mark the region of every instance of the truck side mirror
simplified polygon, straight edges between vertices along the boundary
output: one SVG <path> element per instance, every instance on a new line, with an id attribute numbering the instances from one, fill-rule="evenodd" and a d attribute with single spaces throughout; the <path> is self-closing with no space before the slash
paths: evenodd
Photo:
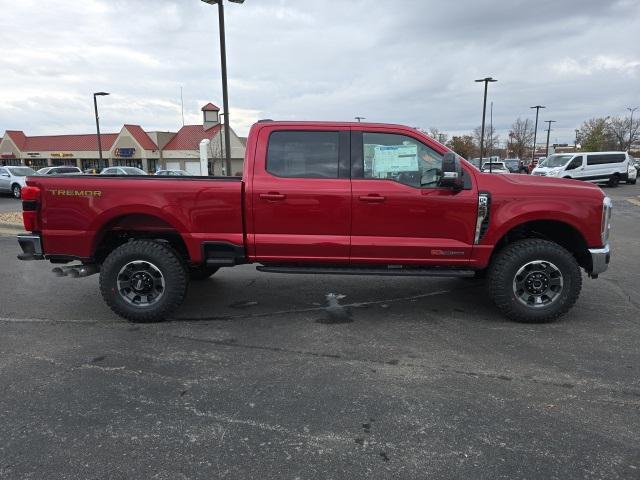
<path id="1" fill-rule="evenodd" d="M 448 152 L 444 154 L 442 165 L 442 175 L 438 184 L 441 187 L 451 188 L 455 190 L 461 190 L 463 186 L 462 169 L 461 164 L 456 154 L 452 152 Z"/>

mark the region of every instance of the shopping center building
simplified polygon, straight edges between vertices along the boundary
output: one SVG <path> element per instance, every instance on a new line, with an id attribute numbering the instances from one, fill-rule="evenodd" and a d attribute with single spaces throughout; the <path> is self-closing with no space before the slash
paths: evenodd
<path id="1" fill-rule="evenodd" d="M 125 124 L 118 133 L 105 133 L 100 135 L 102 158 L 101 162 L 97 134 L 84 134 L 41 136 L 29 136 L 18 130 L 6 130 L 0 142 L 0 165 L 26 165 L 36 169 L 51 166 L 67 165 L 80 167 L 83 171 L 104 169 L 108 166 L 134 166 L 151 173 L 161 169 L 181 169 L 195 175 L 200 175 L 200 144 L 202 140 L 209 140 L 207 151 L 210 176 L 224 174 L 224 126 L 220 124 L 219 108 L 209 103 L 202 108 L 203 121 L 201 125 L 185 125 L 176 132 L 146 131 L 139 125 Z M 231 146 L 232 174 L 241 172 L 245 150 L 244 144 L 231 128 L 230 133 Z"/>

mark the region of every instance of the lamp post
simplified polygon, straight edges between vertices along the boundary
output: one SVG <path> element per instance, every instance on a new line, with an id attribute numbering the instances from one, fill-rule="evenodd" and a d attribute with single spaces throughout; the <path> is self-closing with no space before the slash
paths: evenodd
<path id="1" fill-rule="evenodd" d="M 541 105 L 538 105 L 530 107 L 532 109 L 536 108 L 536 117 L 534 131 L 534 138 L 532 151 L 531 158 L 531 163 L 533 166 L 536 148 L 537 134 L 538 118 L 540 109 L 546 108 L 547 107 Z"/>
<path id="2" fill-rule="evenodd" d="M 106 96 L 110 94 L 106 92 L 94 92 L 93 95 L 95 115 L 97 134 L 98 145 L 99 159 L 99 169 L 103 168 L 103 161 L 101 140 L 101 136 L 100 131 L 98 110 L 97 103 L 97 96 Z"/>
<path id="3" fill-rule="evenodd" d="M 231 166 L 231 160 L 230 155 L 231 151 L 230 144 L 230 126 L 228 99 L 227 73 L 226 54 L 225 28 L 224 19 L 224 0 L 200 0 L 205 3 L 213 5 L 214 4 L 218 4 L 219 33 L 220 37 L 221 70 L 222 76 L 223 104 L 223 108 L 226 113 L 225 120 L 225 149 L 226 159 L 225 163 L 227 172 L 227 176 L 230 176 Z M 245 0 L 227 0 L 233 3 L 243 4 Z"/>
<path id="4" fill-rule="evenodd" d="M 635 107 L 633 108 L 627 107 L 627 111 L 628 110 L 631 112 L 630 123 L 630 137 L 629 141 L 628 152 L 630 152 L 632 146 L 633 134 L 633 114 L 638 108 L 639 107 Z"/>
<path id="5" fill-rule="evenodd" d="M 357 116 L 353 118 L 356 119 L 359 123 L 363 120 L 367 118 L 365 117 Z"/>
<path id="6" fill-rule="evenodd" d="M 579 133 L 579 129 L 575 129 L 575 135 L 574 150 L 577 152 L 578 137 Z"/>
<path id="7" fill-rule="evenodd" d="M 544 122 L 547 123 L 548 123 L 548 127 L 546 145 L 545 156 L 548 157 L 548 152 L 549 142 L 551 127 L 551 123 L 555 123 L 557 121 L 552 120 L 548 120 Z"/>
<path id="8" fill-rule="evenodd" d="M 486 105 L 487 95 L 488 83 L 493 82 L 497 82 L 497 80 L 490 77 L 484 77 L 486 78 L 474 80 L 477 83 L 484 82 L 484 91 L 483 110 L 481 131 L 480 148 L 480 169 L 482 169 L 484 143 L 485 119 L 486 115 Z M 491 162 L 489 162 L 489 168 L 490 174 L 492 171 Z"/>

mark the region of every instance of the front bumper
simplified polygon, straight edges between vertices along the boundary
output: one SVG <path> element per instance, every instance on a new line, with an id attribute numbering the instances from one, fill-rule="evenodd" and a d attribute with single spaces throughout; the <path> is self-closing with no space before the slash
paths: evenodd
<path id="1" fill-rule="evenodd" d="M 44 259 L 41 239 L 39 235 L 27 234 L 19 234 L 17 238 L 23 253 L 18 255 L 18 259 L 23 260 L 40 260 Z"/>
<path id="2" fill-rule="evenodd" d="M 597 278 L 598 274 L 602 273 L 607 270 L 610 259 L 610 248 L 608 244 L 602 248 L 594 249 L 589 249 L 591 256 L 592 263 L 592 267 L 590 272 L 588 272 L 590 277 Z"/>

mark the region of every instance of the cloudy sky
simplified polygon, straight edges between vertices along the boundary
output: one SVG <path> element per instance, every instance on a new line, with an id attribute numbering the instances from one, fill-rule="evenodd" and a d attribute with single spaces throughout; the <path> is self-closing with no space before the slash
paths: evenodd
<path id="1" fill-rule="evenodd" d="M 588 117 L 626 114 L 625 107 L 640 105 L 640 0 L 466 0 L 446 1 L 408 0 L 246 0 L 244 5 L 226 4 L 231 123 L 241 135 L 258 118 L 348 120 L 359 114 L 371 121 L 401 123 L 427 129 L 433 126 L 450 133 L 465 133 L 481 123 L 482 87 L 472 81 L 490 74 L 500 81 L 490 86 L 490 101 L 494 101 L 494 124 L 500 133 L 506 132 L 515 118 L 531 116 L 530 105 L 544 104 L 541 120 L 556 119 L 551 141 L 572 141 L 575 128 Z M 209 100 L 221 106 L 217 9 L 196 0 L 0 0 L 0 131 L 20 128 L 28 134 L 90 133 L 95 129 L 91 92 L 103 89 L 113 95 L 99 99 L 103 131 L 117 131 L 123 123 L 139 123 L 146 129 L 176 130 L 181 124 L 179 88 L 183 86 L 186 123 L 200 123 L 199 107 Z"/>

